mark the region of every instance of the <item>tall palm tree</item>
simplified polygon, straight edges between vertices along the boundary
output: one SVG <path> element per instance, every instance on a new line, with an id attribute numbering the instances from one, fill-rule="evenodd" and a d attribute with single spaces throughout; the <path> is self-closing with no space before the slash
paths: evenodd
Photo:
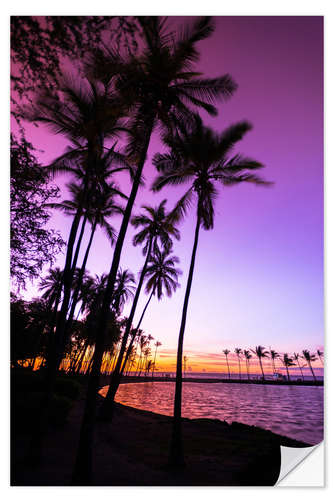
<path id="1" fill-rule="evenodd" d="M 48 369 L 46 373 L 45 393 L 41 401 L 41 410 L 35 422 L 29 455 L 31 460 L 36 462 L 40 461 L 41 446 L 48 415 L 49 405 L 55 382 L 56 374 L 63 356 L 65 341 L 67 316 L 70 302 L 74 271 L 73 258 L 74 247 L 80 222 L 83 215 L 83 207 L 91 186 L 95 185 L 101 181 L 101 168 L 104 151 L 104 140 L 117 137 L 123 129 L 122 117 L 126 114 L 125 106 L 120 106 L 110 86 L 97 83 L 93 78 L 82 78 L 78 76 L 74 78 L 64 77 L 57 93 L 53 93 L 49 90 L 44 90 L 38 94 L 33 106 L 27 107 L 25 111 L 25 118 L 30 121 L 45 124 L 56 134 L 60 134 L 70 141 L 71 146 L 53 166 L 55 171 L 59 169 L 75 172 L 79 172 L 83 188 L 82 204 L 78 206 L 73 219 L 68 239 L 62 280 L 63 294 L 61 307 L 56 322 L 56 329 L 54 339 L 54 346 L 48 358 Z M 115 160 L 117 155 L 112 151 L 109 156 L 109 160 Z M 102 175 L 102 181 L 106 178 L 103 170 Z M 77 165 L 73 170 L 72 164 Z"/>
<path id="2" fill-rule="evenodd" d="M 281 360 L 286 369 L 288 381 L 290 381 L 289 367 L 293 366 L 296 364 L 292 361 L 294 360 L 290 357 L 289 357 L 288 353 L 285 353 L 282 358 Z"/>
<path id="3" fill-rule="evenodd" d="M 156 367 L 156 358 L 158 347 L 159 347 L 163 344 L 161 342 L 157 341 L 156 340 L 155 346 L 155 350 L 153 366 L 152 373 L 152 377 L 153 379 L 155 369 Z"/>
<path id="4" fill-rule="evenodd" d="M 142 375 L 141 374 L 142 368 L 142 362 L 143 364 L 142 358 L 145 349 L 149 342 L 146 335 L 141 335 L 139 339 L 140 354 L 137 366 L 138 376 Z"/>
<path id="5" fill-rule="evenodd" d="M 186 375 L 186 370 L 188 358 L 186 355 L 184 355 L 183 360 L 184 364 L 183 362 L 184 366 L 184 379 Z"/>
<path id="6" fill-rule="evenodd" d="M 158 17 L 148 17 L 144 16 L 139 18 L 144 39 L 144 50 L 134 58 L 130 56 L 125 60 L 120 60 L 119 54 L 115 55 L 110 49 L 93 56 L 95 74 L 103 81 L 113 82 L 123 101 L 131 107 L 132 125 L 128 150 L 135 165 L 132 187 L 115 247 L 107 287 L 102 306 L 97 332 L 97 339 L 83 423 L 73 481 L 75 483 L 89 483 L 91 476 L 91 462 L 92 440 L 96 407 L 95 400 L 103 351 L 104 335 L 110 303 L 112 299 L 116 276 L 124 242 L 133 207 L 142 178 L 143 169 L 153 129 L 160 123 L 169 128 L 181 119 L 191 119 L 191 113 L 188 103 L 192 108 L 203 109 L 212 115 L 217 115 L 215 103 L 231 96 L 237 87 L 229 75 L 208 79 L 204 78 L 195 69 L 195 64 L 199 58 L 197 43 L 211 35 L 214 28 L 210 18 L 200 18 L 190 27 L 177 36 L 174 31 L 165 33 L 165 22 Z"/>
<path id="7" fill-rule="evenodd" d="M 43 298 L 48 301 L 51 307 L 54 303 L 61 292 L 62 276 L 62 272 L 59 267 L 58 267 L 48 269 L 48 275 L 42 278 L 39 287 L 39 291 L 44 291 L 42 295 Z"/>
<path id="8" fill-rule="evenodd" d="M 166 200 L 164 200 L 155 208 L 148 206 L 143 206 L 145 213 L 132 218 L 132 225 L 136 228 L 142 228 L 133 238 L 133 245 L 136 246 L 139 244 L 143 245 L 143 255 L 146 256 L 144 265 L 141 271 L 139 280 L 124 334 L 120 351 L 118 357 L 116 366 L 113 372 L 109 386 L 101 411 L 101 415 L 103 418 L 111 416 L 113 408 L 114 397 L 120 383 L 121 369 L 127 344 L 138 302 L 144 281 L 149 261 L 153 252 L 158 250 L 158 243 L 160 243 L 166 251 L 170 251 L 172 244 L 172 237 L 180 239 L 180 233 L 173 223 L 169 219 L 169 215 L 165 211 Z M 127 352 L 130 352 L 131 347 Z"/>
<path id="9" fill-rule="evenodd" d="M 230 380 L 230 369 L 228 359 L 228 355 L 230 354 L 230 350 L 226 349 L 224 350 L 223 351 L 223 352 L 226 358 L 227 367 L 228 371 L 228 377 Z"/>
<path id="10" fill-rule="evenodd" d="M 58 308 L 61 298 L 62 278 L 63 274 L 59 267 L 54 268 L 50 268 L 47 275 L 41 279 L 38 290 L 43 291 L 42 298 L 46 301 L 45 305 L 47 312 L 44 317 L 44 321 L 40 329 L 40 333 L 37 337 L 34 351 L 37 352 L 46 329 L 48 333 L 48 351 L 52 350 L 53 332 L 56 319 Z M 36 356 L 33 363 L 33 367 L 35 366 L 38 356 Z M 46 358 L 49 357 L 47 353 Z"/>
<path id="11" fill-rule="evenodd" d="M 250 376 L 249 369 L 250 360 L 252 357 L 250 350 L 245 350 L 244 348 L 243 352 L 244 356 L 245 356 L 247 372 L 248 380 L 250 380 Z"/>
<path id="12" fill-rule="evenodd" d="M 275 360 L 279 358 L 280 357 L 279 353 L 274 350 L 270 349 L 269 352 L 270 357 L 272 362 L 272 367 L 273 375 L 274 375 L 276 371 L 275 366 Z"/>
<path id="13" fill-rule="evenodd" d="M 317 349 L 317 355 L 320 360 L 322 365 L 324 365 L 322 358 L 323 354 L 324 354 L 323 351 L 322 351 L 319 349 Z"/>
<path id="14" fill-rule="evenodd" d="M 293 358 L 297 363 L 298 366 L 301 373 L 302 379 L 304 382 L 304 376 L 303 372 L 302 367 L 300 364 L 299 360 L 300 356 L 299 354 L 294 352 L 294 354 Z"/>
<path id="15" fill-rule="evenodd" d="M 203 125 L 201 118 L 197 115 L 194 122 L 189 126 L 183 126 L 176 134 L 164 136 L 165 142 L 169 149 L 168 153 L 155 155 L 153 162 L 157 169 L 161 172 L 153 184 L 153 190 L 158 191 L 168 185 L 178 185 L 184 183 L 191 183 L 189 187 L 174 209 L 174 215 L 176 219 L 183 218 L 196 197 L 196 223 L 193 247 L 185 295 L 178 341 L 176 386 L 174 408 L 174 426 L 170 458 L 170 463 L 176 466 L 184 466 L 184 461 L 181 434 L 181 404 L 182 382 L 182 352 L 188 305 L 192 282 L 200 229 L 211 230 L 214 225 L 214 201 L 218 195 L 217 184 L 229 186 L 244 182 L 251 182 L 255 184 L 265 184 L 264 180 L 247 172 L 264 166 L 258 162 L 240 155 L 229 156 L 236 142 L 242 139 L 245 133 L 251 129 L 251 125 L 247 122 L 237 123 L 218 135 L 211 129 Z"/>
<path id="16" fill-rule="evenodd" d="M 316 381 L 316 377 L 312 366 L 312 362 L 316 361 L 317 358 L 316 358 L 315 354 L 312 354 L 308 351 L 310 350 L 303 350 L 302 352 L 303 358 L 307 363 L 309 367 L 313 377 L 314 381 Z"/>
<path id="17" fill-rule="evenodd" d="M 76 241 L 75 250 L 74 255 L 72 261 L 72 272 L 76 268 L 80 250 L 82 241 L 84 234 L 86 225 L 88 218 L 87 202 L 82 185 L 79 185 L 73 182 L 71 182 L 65 185 L 71 195 L 71 199 L 58 202 L 46 203 L 46 207 L 62 211 L 66 215 L 74 217 L 78 210 L 81 210 L 83 218 L 79 235 Z"/>
<path id="18" fill-rule="evenodd" d="M 178 280 L 178 276 L 182 274 L 182 270 L 175 268 L 175 264 L 179 262 L 178 257 L 170 255 L 167 251 L 160 251 L 158 247 L 155 247 L 154 255 L 150 259 L 146 271 L 147 282 L 145 290 L 149 297 L 143 310 L 136 328 L 135 330 L 138 331 L 140 327 L 147 309 L 152 298 L 156 293 L 158 300 L 161 300 L 165 291 L 168 297 L 171 297 L 173 292 L 179 287 Z M 122 367 L 121 373 L 122 375 L 125 366 L 127 355 Z M 130 349 L 133 344 L 135 338 L 132 338 L 129 348 Z"/>
<path id="19" fill-rule="evenodd" d="M 66 162 L 79 163 L 80 167 L 75 170 L 83 172 L 81 179 L 83 188 L 82 203 L 77 207 L 70 231 L 67 248 L 63 278 L 63 298 L 61 310 L 58 316 L 56 332 L 56 346 L 57 352 L 53 363 L 55 368 L 61 355 L 61 349 L 65 332 L 66 320 L 70 298 L 73 275 L 73 255 L 74 245 L 81 218 L 83 214 L 83 206 L 91 186 L 99 182 L 101 161 L 104 151 L 104 139 L 117 137 L 123 129 L 122 117 L 125 112 L 125 108 L 119 106 L 119 102 L 110 86 L 97 83 L 91 78 L 85 78 L 65 76 L 57 94 L 44 90 L 37 97 L 33 106 L 26 109 L 25 117 L 31 121 L 45 124 L 56 134 L 60 134 L 70 141 L 72 146 L 62 157 L 57 159 L 54 165 L 62 163 L 61 169 L 73 172 L 74 168 L 66 166 Z"/>
<path id="20" fill-rule="evenodd" d="M 81 266 L 79 270 L 71 302 L 71 305 L 66 327 L 66 331 L 70 331 L 71 326 L 80 291 L 82 284 L 86 266 L 97 225 L 104 230 L 112 246 L 116 238 L 115 231 L 113 227 L 108 220 L 109 218 L 122 213 L 122 207 L 115 201 L 115 197 L 127 198 L 118 188 L 113 182 L 104 182 L 103 185 L 90 190 L 89 195 L 89 199 L 84 204 L 85 213 L 80 235 L 79 240 L 83 235 L 85 221 L 88 220 L 91 224 L 91 231 L 89 239 Z M 76 264 L 78 255 L 79 243 L 77 246 L 73 264 Z M 82 195 L 82 190 L 74 184 L 76 194 Z M 64 341 L 66 342 L 68 334 L 64 334 Z M 61 205 L 70 204 L 67 200 Z M 77 201 L 74 205 L 78 205 Z"/>
<path id="21" fill-rule="evenodd" d="M 133 273 L 128 269 L 123 270 L 119 267 L 117 274 L 117 276 L 112 306 L 113 309 L 117 315 L 122 312 L 124 305 L 130 300 L 134 297 L 135 287 L 135 279 Z M 106 281 L 106 275 L 105 278 Z"/>
<path id="22" fill-rule="evenodd" d="M 262 359 L 268 356 L 269 352 L 265 351 L 265 347 L 264 347 L 260 345 L 255 347 L 255 350 L 252 350 L 252 351 L 258 358 L 262 374 L 263 381 L 264 379 L 265 381 L 265 377 L 263 368 L 262 363 Z"/>
<path id="23" fill-rule="evenodd" d="M 235 352 L 238 359 L 239 369 L 239 379 L 241 379 L 241 362 L 240 364 L 241 359 L 242 349 L 240 348 L 235 348 Z"/>
<path id="24" fill-rule="evenodd" d="M 45 292 L 41 295 L 48 302 L 49 312 L 50 316 L 47 322 L 49 325 L 49 332 L 53 331 L 53 329 L 59 304 L 61 299 L 62 284 L 63 274 L 59 267 L 54 268 L 50 268 L 47 276 L 42 279 L 39 285 L 39 290 Z"/>

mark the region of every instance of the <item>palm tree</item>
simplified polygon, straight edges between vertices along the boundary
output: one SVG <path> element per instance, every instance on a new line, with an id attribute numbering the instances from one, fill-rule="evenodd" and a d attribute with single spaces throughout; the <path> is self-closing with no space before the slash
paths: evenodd
<path id="1" fill-rule="evenodd" d="M 276 371 L 275 366 L 275 360 L 279 358 L 280 357 L 279 353 L 274 350 L 270 349 L 269 352 L 269 354 L 271 358 L 272 363 L 272 367 L 273 375 L 274 375 Z"/>
<path id="2" fill-rule="evenodd" d="M 188 305 L 192 282 L 200 229 L 201 225 L 205 230 L 211 230 L 214 225 L 214 201 L 218 194 L 215 184 L 219 183 L 225 186 L 229 186 L 243 182 L 251 182 L 257 184 L 266 184 L 263 180 L 252 174 L 243 171 L 258 169 L 264 166 L 254 160 L 237 155 L 228 157 L 236 142 L 242 139 L 245 133 L 251 129 L 251 125 L 247 122 L 242 122 L 232 126 L 220 134 L 203 125 L 201 118 L 197 115 L 191 126 L 183 126 L 177 134 L 165 136 L 165 142 L 169 149 L 169 153 L 155 155 L 153 162 L 160 173 L 153 185 L 153 190 L 158 191 L 167 185 L 177 185 L 183 183 L 191 183 L 185 194 L 179 201 L 174 210 L 174 217 L 178 220 L 184 216 L 196 195 L 196 226 L 191 260 L 185 295 L 178 343 L 176 384 L 174 410 L 174 429 L 171 449 L 170 462 L 176 466 L 184 466 L 184 461 L 181 440 L 182 352 Z"/>
<path id="3" fill-rule="evenodd" d="M 311 371 L 314 381 L 316 381 L 316 377 L 313 370 L 312 365 L 311 363 L 315 361 L 316 361 L 317 358 L 316 358 L 315 354 L 312 354 L 308 351 L 310 350 L 304 350 L 302 351 L 303 357 L 307 363 Z"/>
<path id="4" fill-rule="evenodd" d="M 61 292 L 62 276 L 62 272 L 59 267 L 58 267 L 48 269 L 48 275 L 41 279 L 39 286 L 39 290 L 44 292 L 42 295 L 43 298 L 48 301 L 51 307 L 56 301 Z"/>
<path id="5" fill-rule="evenodd" d="M 226 358 L 226 360 L 228 371 L 228 376 L 230 380 L 230 371 L 228 359 L 228 355 L 230 354 L 230 350 L 226 349 L 224 350 L 223 351 L 223 352 Z"/>
<path id="6" fill-rule="evenodd" d="M 287 353 L 286 352 L 283 356 L 283 357 L 281 360 L 286 369 L 288 381 L 290 381 L 289 368 L 290 366 L 294 366 L 295 364 L 292 359 L 292 357 L 291 359 Z"/>
<path id="7" fill-rule="evenodd" d="M 252 356 L 249 350 L 245 350 L 244 348 L 243 353 L 245 357 L 246 363 L 246 364 L 248 379 L 249 381 L 250 379 L 249 366 L 250 360 L 252 357 Z"/>
<path id="8" fill-rule="evenodd" d="M 118 188 L 113 182 L 104 182 L 102 186 L 90 190 L 89 195 L 89 200 L 86 201 L 85 207 L 84 218 L 79 239 L 82 238 L 86 219 L 91 223 L 91 232 L 82 263 L 77 277 L 66 327 L 66 331 L 70 331 L 71 326 L 81 287 L 89 254 L 97 226 L 101 227 L 105 232 L 112 246 L 115 240 L 115 231 L 113 227 L 108 221 L 110 217 L 122 213 L 122 207 L 113 199 L 117 196 L 123 198 L 127 198 Z M 78 242 L 73 263 L 75 266 L 78 256 L 79 244 Z M 81 195 L 83 191 L 74 184 L 75 191 Z M 65 342 L 68 335 L 65 334 Z M 70 202 L 63 202 L 63 204 Z"/>
<path id="9" fill-rule="evenodd" d="M 304 382 L 304 377 L 302 369 L 302 365 L 301 367 L 299 360 L 300 356 L 299 354 L 294 352 L 294 356 L 293 357 L 295 361 L 296 361 L 298 366 L 301 373 L 302 379 Z"/>
<path id="10" fill-rule="evenodd" d="M 255 348 L 256 349 L 251 351 L 258 357 L 262 375 L 263 380 L 265 380 L 265 377 L 263 368 L 262 363 L 262 359 L 268 356 L 268 353 L 263 346 L 260 345 L 255 347 Z"/>
<path id="11" fill-rule="evenodd" d="M 285 353 L 281 359 L 283 365 L 286 369 L 287 373 L 288 382 L 290 382 L 289 369 L 290 366 L 295 366 L 295 364 L 292 359 L 292 358 L 289 357 L 288 353 Z"/>
<path id="12" fill-rule="evenodd" d="M 171 293 L 175 292 L 178 286 L 178 276 L 183 272 L 179 269 L 175 268 L 175 264 L 179 262 L 178 257 L 172 256 L 166 251 L 160 251 L 157 246 L 155 249 L 155 254 L 151 257 L 145 273 L 147 278 L 147 282 L 145 291 L 149 296 L 138 323 L 135 330 L 138 331 L 140 327 L 147 309 L 152 298 L 156 293 L 158 300 L 162 300 L 164 290 L 169 298 L 173 294 Z M 126 357 L 121 370 L 121 374 L 123 373 L 124 367 L 128 357 L 127 355 Z M 134 341 L 133 337 L 128 348 L 130 349 Z"/>
<path id="13" fill-rule="evenodd" d="M 155 346 L 155 350 L 153 366 L 152 373 L 152 379 L 154 375 L 154 371 L 156 366 L 156 358 L 158 346 L 159 348 L 162 344 L 161 342 L 157 341 L 156 340 Z"/>
<path id="14" fill-rule="evenodd" d="M 117 363 L 112 375 L 107 394 L 104 400 L 100 415 L 104 418 L 111 416 L 113 408 L 114 397 L 119 386 L 122 365 L 126 347 L 137 305 L 145 277 L 149 261 L 153 251 L 158 251 L 158 243 L 159 241 L 166 251 L 170 251 L 172 244 L 172 236 L 179 240 L 180 235 L 178 230 L 172 222 L 170 222 L 169 217 L 165 210 L 166 200 L 164 200 L 155 208 L 148 206 L 143 206 L 145 213 L 132 218 L 132 225 L 136 228 L 142 228 L 133 238 L 133 245 L 143 244 L 143 253 L 146 257 L 144 265 L 141 271 L 139 280 L 124 334 L 120 351 L 118 356 Z"/>
<path id="15" fill-rule="evenodd" d="M 184 364 L 183 362 L 184 366 L 184 379 L 186 375 L 186 370 L 187 364 L 186 366 L 188 359 L 189 358 L 185 355 L 184 354 L 183 360 Z"/>
<path id="16" fill-rule="evenodd" d="M 91 477 L 91 465 L 92 439 L 96 406 L 95 401 L 103 352 L 104 335 L 110 303 L 112 298 L 116 277 L 125 238 L 133 207 L 140 184 L 153 129 L 159 124 L 164 124 L 168 129 L 181 119 L 191 119 L 191 111 L 188 104 L 194 108 L 203 109 L 211 115 L 217 115 L 215 103 L 231 96 L 237 87 L 229 74 L 207 80 L 195 70 L 195 64 L 199 58 L 197 43 L 208 37 L 213 31 L 213 25 L 210 18 L 200 18 L 194 22 L 193 26 L 185 30 L 178 36 L 173 32 L 165 33 L 165 22 L 158 17 L 144 17 L 137 18 L 141 24 L 145 47 L 141 54 L 134 57 L 128 56 L 127 60 L 121 60 L 120 55 L 108 50 L 94 54 L 94 72 L 104 81 L 113 82 L 123 102 L 131 106 L 132 122 L 128 151 L 135 165 L 132 187 L 116 243 L 97 330 L 97 339 L 82 428 L 73 482 L 87 484 Z"/>
<path id="17" fill-rule="evenodd" d="M 322 358 L 323 354 L 323 352 L 319 349 L 317 349 L 317 353 L 318 357 L 320 360 L 322 365 L 324 365 Z"/>
<path id="18" fill-rule="evenodd" d="M 241 379 L 241 366 L 240 362 L 241 358 L 240 357 L 242 353 L 242 349 L 238 348 L 235 348 L 235 352 L 237 356 L 238 360 L 239 368 L 239 379 Z"/>
<path id="19" fill-rule="evenodd" d="M 151 354 L 151 349 L 148 345 L 148 347 L 146 347 L 143 353 L 144 355 L 143 365 L 144 373 L 145 378 L 147 375 L 147 368 L 150 360 L 148 360 L 148 358 Z"/>
<path id="20" fill-rule="evenodd" d="M 134 297 L 135 286 L 135 279 L 133 273 L 128 269 L 123 270 L 119 267 L 117 274 L 115 289 L 112 304 L 112 308 L 117 315 L 122 312 L 124 305 L 130 300 Z M 106 283 L 106 276 L 105 274 L 105 285 Z"/>
<path id="21" fill-rule="evenodd" d="M 59 267 L 54 268 L 50 268 L 47 276 L 42 279 L 39 286 L 39 290 L 44 292 L 42 295 L 43 298 L 48 301 L 49 313 L 50 314 L 53 308 L 53 312 L 49 318 L 47 322 L 49 325 L 49 332 L 52 334 L 55 323 L 58 307 L 61 299 L 61 295 L 63 274 Z"/>
<path id="22" fill-rule="evenodd" d="M 56 134 L 61 134 L 73 144 L 65 153 L 53 163 L 54 171 L 81 172 L 82 192 L 81 202 L 77 208 L 70 231 L 67 248 L 63 278 L 63 298 L 61 310 L 58 316 L 56 332 L 56 351 L 53 363 L 55 369 L 62 354 L 61 349 L 65 332 L 66 319 L 70 298 L 73 275 L 73 253 L 75 240 L 83 212 L 84 203 L 87 199 L 90 188 L 100 181 L 100 168 L 103 163 L 101 159 L 104 152 L 104 139 L 117 137 L 123 129 L 122 117 L 125 112 L 124 107 L 120 108 L 119 103 L 112 91 L 111 87 L 98 84 L 91 78 L 77 78 L 64 77 L 58 95 L 44 89 L 38 96 L 33 106 L 26 109 L 25 118 L 34 122 L 44 123 Z M 81 166 L 73 169 L 73 164 L 73 163 Z M 111 155 L 114 161 L 116 155 Z"/>
<path id="23" fill-rule="evenodd" d="M 70 141 L 72 146 L 59 158 L 53 164 L 53 171 L 61 170 L 79 174 L 83 188 L 82 204 L 78 206 L 73 219 L 68 239 L 62 283 L 63 293 L 61 308 L 57 317 L 53 348 L 48 359 L 48 369 L 46 375 L 45 393 L 41 401 L 41 408 L 33 433 L 30 450 L 30 459 L 36 462 L 40 460 L 41 445 L 48 414 L 50 401 L 54 386 L 57 371 L 61 361 L 65 344 L 66 324 L 71 295 L 74 269 L 73 260 L 74 245 L 82 216 L 84 204 L 90 188 L 105 179 L 105 172 L 101 172 L 101 168 L 104 149 L 104 140 L 115 138 L 123 130 L 122 117 L 125 112 L 124 107 L 120 108 L 119 103 L 112 93 L 110 86 L 103 86 L 92 79 L 77 77 L 72 79 L 64 77 L 57 94 L 49 90 L 44 90 L 38 94 L 34 104 L 25 110 L 25 118 L 30 121 L 46 124 L 55 134 L 60 134 Z M 112 150 L 108 156 L 110 162 L 116 160 L 117 154 Z"/>
<path id="24" fill-rule="evenodd" d="M 147 336 L 143 335 L 141 335 L 139 339 L 140 355 L 137 366 L 138 376 L 142 375 L 141 374 L 142 368 L 142 358 L 144 351 L 144 350 L 148 343 Z"/>

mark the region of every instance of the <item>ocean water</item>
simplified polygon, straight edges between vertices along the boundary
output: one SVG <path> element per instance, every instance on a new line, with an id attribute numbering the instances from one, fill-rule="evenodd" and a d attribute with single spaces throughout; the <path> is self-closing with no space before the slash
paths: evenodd
<path id="1" fill-rule="evenodd" d="M 250 425 L 255 425 L 312 445 L 316 444 L 323 440 L 324 396 L 323 387 L 309 386 L 284 386 L 213 383 L 195 383 L 187 382 L 183 384 L 182 415 L 188 418 L 211 418 L 225 420 L 229 423 L 235 421 Z M 171 416 L 173 411 L 174 382 L 142 382 L 136 383 L 122 384 L 117 392 L 116 401 L 129 406 Z M 105 395 L 108 387 L 103 387 L 100 392 Z"/>

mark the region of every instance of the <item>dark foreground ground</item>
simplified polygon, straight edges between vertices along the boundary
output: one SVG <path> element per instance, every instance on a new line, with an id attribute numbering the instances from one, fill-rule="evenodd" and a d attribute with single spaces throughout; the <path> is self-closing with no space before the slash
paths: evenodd
<path id="1" fill-rule="evenodd" d="M 170 485 L 226 485 L 274 485 L 278 478 L 280 469 L 280 446 L 304 447 L 309 445 L 258 428 L 236 423 L 230 425 L 222 421 L 210 419 L 183 419 L 184 445 L 187 465 L 184 471 L 177 473 L 171 471 L 166 467 L 171 430 L 171 417 L 151 413 L 117 404 L 113 422 L 97 422 L 94 449 L 94 485 L 155 486 Z M 34 409 L 30 406 L 30 414 L 22 409 L 31 399 L 27 390 L 22 391 L 19 384 L 12 384 L 16 392 L 12 402 L 13 415 L 12 434 L 12 486 L 41 485 L 69 486 L 77 447 L 84 400 L 84 386 L 68 411 L 54 409 L 57 416 L 49 426 L 46 438 L 41 465 L 33 468 L 25 459 L 29 436 L 29 419 L 33 418 Z"/>

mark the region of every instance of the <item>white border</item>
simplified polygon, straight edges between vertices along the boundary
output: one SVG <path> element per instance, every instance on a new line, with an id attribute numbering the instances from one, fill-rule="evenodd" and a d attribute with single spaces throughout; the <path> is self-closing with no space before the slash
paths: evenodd
<path id="1" fill-rule="evenodd" d="M 277 3 L 260 0 L 239 0 L 235 2 L 223 2 L 215 0 L 206 0 L 202 3 L 185 0 L 169 0 L 165 3 L 142 0 L 126 0 L 121 2 L 101 1 L 96 0 L 92 3 L 75 0 L 68 2 L 61 0 L 55 2 L 15 0 L 7 5 L 2 4 L 0 20 L 2 41 L 1 45 L 2 91 L 1 95 L 3 102 L 1 145 L 2 157 L 0 190 L 1 188 L 1 225 L 2 245 L 0 245 L 2 268 L 2 329 L 2 364 L 2 410 L 1 414 L 2 450 L 0 467 L 1 475 L 1 491 L 3 498 L 22 495 L 35 499 L 47 495 L 49 499 L 58 498 L 59 494 L 66 497 L 85 499 L 96 493 L 101 497 L 118 496 L 146 500 L 158 496 L 160 500 L 169 499 L 170 495 L 178 494 L 183 498 L 201 498 L 203 494 L 208 494 L 211 500 L 230 493 L 234 495 L 246 494 L 247 500 L 264 498 L 268 495 L 282 495 L 280 488 L 245 488 L 232 487 L 229 493 L 229 488 L 166 488 L 93 488 L 64 488 L 60 490 L 56 488 L 9 488 L 9 439 L 8 435 L 9 421 L 7 410 L 9 406 L 9 391 L 7 362 L 9 349 L 8 334 L 8 284 L 6 283 L 8 274 L 8 246 L 5 242 L 8 237 L 8 152 L 9 148 L 8 129 L 9 106 L 8 102 L 9 88 L 9 16 L 17 14 L 24 15 L 69 15 L 73 14 L 88 15 L 124 14 L 172 15 L 325 15 L 325 84 L 326 96 L 325 100 L 326 152 L 325 192 L 326 196 L 325 209 L 326 214 L 325 239 L 326 261 L 325 275 L 326 279 L 326 341 L 325 352 L 329 352 L 331 317 L 328 305 L 333 303 L 330 287 L 332 280 L 332 270 L 327 257 L 333 253 L 332 235 L 333 231 L 331 218 L 333 202 L 332 185 L 332 156 L 328 138 L 332 136 L 331 116 L 332 104 L 331 92 L 333 88 L 332 73 L 332 53 L 333 41 L 332 2 L 328 0 L 281 0 Z M 297 489 L 304 500 L 313 500 L 313 496 L 327 496 L 332 488 L 330 477 L 326 477 L 328 486 L 321 489 L 303 488 Z M 296 490 L 284 488 L 283 493 L 284 499 L 294 497 Z M 326 454 L 325 471 L 332 470 L 329 448 Z M 326 395 L 329 376 L 333 363 L 326 363 Z M 328 421 L 329 408 L 333 403 L 326 398 L 326 424 Z M 329 437 L 329 430 L 326 425 L 325 440 Z M 306 485 L 306 476 L 303 476 L 303 484 Z"/>

